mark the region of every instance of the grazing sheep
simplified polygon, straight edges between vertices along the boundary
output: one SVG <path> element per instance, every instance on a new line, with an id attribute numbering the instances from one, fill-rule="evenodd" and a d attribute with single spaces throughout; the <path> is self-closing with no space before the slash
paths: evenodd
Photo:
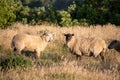
<path id="1" fill-rule="evenodd" d="M 112 40 L 108 46 L 108 49 L 114 49 L 118 51 L 119 53 L 120 51 L 120 41 L 116 40 L 113 40 L 113 42 Z"/>
<path id="2" fill-rule="evenodd" d="M 73 35 L 75 34 L 71 34 L 67 33 L 69 34 L 64 34 L 64 35 L 66 38 L 66 44 L 67 46 L 74 55 L 76 55 L 77 58 L 83 56 L 81 55 L 92 56 L 97 57 L 99 54 L 101 58 L 103 61 L 104 59 L 103 53 L 106 51 L 107 46 L 106 48 L 106 44 L 105 41 L 99 38 L 77 38 Z"/>
<path id="3" fill-rule="evenodd" d="M 21 54 L 21 51 L 24 50 L 32 51 L 36 52 L 36 58 L 40 57 L 40 52 L 44 50 L 48 43 L 49 41 L 50 43 L 53 39 L 53 34 L 49 32 L 44 33 L 42 36 L 38 36 L 27 34 L 16 34 L 13 38 L 11 43 L 11 47 L 14 49 L 14 53 L 17 54 Z"/>

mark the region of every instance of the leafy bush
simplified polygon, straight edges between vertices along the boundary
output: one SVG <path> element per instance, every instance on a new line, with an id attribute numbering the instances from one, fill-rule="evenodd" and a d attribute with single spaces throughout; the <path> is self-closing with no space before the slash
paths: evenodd
<path id="1" fill-rule="evenodd" d="M 84 26 L 88 26 L 89 25 L 86 19 L 84 18 L 85 19 L 80 19 L 79 24 L 80 22 L 80 25 Z"/>
<path id="2" fill-rule="evenodd" d="M 24 24 L 29 24 L 33 25 L 40 24 L 56 24 L 60 26 L 69 26 L 80 25 L 84 26 L 100 24 L 102 25 L 110 23 L 117 25 L 120 25 L 120 6 L 119 8 L 120 1 L 118 0 L 100 0 L 102 1 L 96 0 L 77 0 L 71 1 L 73 0 L 66 1 L 52 0 L 54 1 L 47 0 L 49 1 L 33 0 L 0 0 L 0 28 L 8 28 L 5 26 L 8 26 L 15 22 L 20 22 Z M 60 4 L 61 2 L 65 2 L 64 6 L 67 6 L 67 9 Z M 55 5 L 58 4 L 60 5 Z M 70 4 L 69 6 L 67 5 Z M 60 3 L 57 3 L 58 2 Z M 66 3 L 67 2 L 69 3 Z M 61 10 L 58 10 L 59 9 Z"/>
<path id="3" fill-rule="evenodd" d="M 46 9 L 45 15 L 45 19 L 42 19 L 48 22 L 50 22 L 55 23 L 57 20 L 58 15 L 56 14 L 58 14 L 56 10 L 54 8 L 50 7 L 50 9 L 49 7 L 47 11 Z"/>
<path id="4" fill-rule="evenodd" d="M 116 13 L 113 13 L 111 17 L 110 15 L 111 19 L 110 17 L 110 22 L 113 24 L 120 25 L 120 14 Z"/>
<path id="5" fill-rule="evenodd" d="M 72 22 L 71 17 L 71 16 L 69 12 L 62 10 L 64 11 L 60 11 L 59 13 L 61 17 L 60 19 L 62 20 L 59 22 L 59 25 L 64 26 L 71 26 L 72 24 L 71 20 Z"/>
<path id="6" fill-rule="evenodd" d="M 31 61 L 27 59 L 21 56 L 22 57 L 18 56 L 14 56 L 12 55 L 6 58 L 1 60 L 0 65 L 2 68 L 3 69 L 7 69 L 19 67 L 22 67 L 26 68 L 31 66 L 33 64 L 30 62 Z"/>
<path id="7" fill-rule="evenodd" d="M 30 10 L 28 18 L 28 23 L 33 25 L 36 24 L 37 24 L 42 21 L 42 17 L 43 18 L 45 14 L 44 14 L 46 10 L 45 11 L 45 7 L 40 7 L 31 9 Z"/>
<path id="8" fill-rule="evenodd" d="M 120 7 L 117 7 L 119 3 L 120 3 L 120 1 L 116 0 L 115 1 L 113 0 L 100 0 L 102 1 L 96 0 L 85 0 L 79 1 L 81 0 L 75 0 L 75 1 L 72 6 L 71 4 L 69 8 L 68 6 L 68 12 L 69 10 L 72 17 L 72 19 L 77 19 L 79 22 L 81 26 L 81 24 L 84 25 L 82 24 L 92 25 L 99 24 L 103 25 L 109 23 L 109 22 L 113 24 L 119 25 L 119 20 L 120 22 L 119 16 L 119 12 L 120 14 L 119 9 Z M 116 5 L 117 5 L 117 6 L 113 6 Z"/>
<path id="9" fill-rule="evenodd" d="M 21 3 L 19 2 L 20 1 L 16 2 L 13 0 L 0 0 L 0 28 L 6 28 L 6 26 L 11 25 L 14 21 L 15 23 L 16 15 L 15 13 L 19 7 L 18 5 Z"/>
<path id="10" fill-rule="evenodd" d="M 19 21 L 23 23 L 23 24 L 27 24 L 29 19 L 28 20 L 30 9 L 30 8 L 25 6 L 24 8 L 22 5 L 20 9 L 16 11 L 16 16 L 17 14 L 16 19 L 16 21 Z"/>

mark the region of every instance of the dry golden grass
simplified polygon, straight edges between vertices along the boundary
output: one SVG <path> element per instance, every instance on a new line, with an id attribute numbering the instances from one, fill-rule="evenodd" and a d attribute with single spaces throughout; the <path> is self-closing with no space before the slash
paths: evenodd
<path id="1" fill-rule="evenodd" d="M 48 68 L 48 67 L 32 68 L 30 68 L 26 70 L 16 69 L 17 70 L 11 69 L 6 72 L 1 72 L 0 79 L 3 80 L 1 79 L 6 80 L 23 80 L 21 79 L 26 80 L 119 80 L 119 74 L 116 70 L 116 72 L 109 71 L 109 70 L 104 72 L 95 70 L 89 71 L 82 66 L 80 66 L 78 67 L 76 63 L 76 61 L 73 61 L 68 63 L 64 62 L 60 64 L 62 65 L 57 66 L 53 66 Z"/>
<path id="2" fill-rule="evenodd" d="M 64 27 L 60 28 L 59 26 L 48 26 L 44 25 L 40 26 L 36 25 L 36 26 L 23 25 L 18 23 L 19 24 L 16 24 L 12 25 L 10 29 L 2 30 L 0 30 L 0 43 L 4 50 L 10 49 L 11 50 L 10 46 L 11 40 L 14 35 L 18 33 L 27 33 L 31 34 L 38 35 L 39 31 L 49 30 L 50 31 L 55 33 L 55 40 L 51 43 L 48 46 L 41 56 L 41 58 L 46 58 L 46 60 L 50 61 L 51 59 L 50 55 L 51 56 L 60 56 L 60 60 L 63 60 L 56 63 L 54 63 L 48 67 L 49 66 L 35 66 L 25 69 L 18 68 L 16 69 L 10 69 L 7 71 L 0 71 L 0 80 L 120 80 L 120 56 L 119 52 L 117 52 L 113 50 L 108 50 L 106 53 L 106 58 L 107 58 L 105 63 L 102 63 L 102 62 L 91 57 L 82 57 L 84 58 L 80 61 L 76 61 L 74 57 L 69 54 L 69 52 L 64 50 L 62 47 L 65 41 L 65 39 L 63 35 L 63 33 L 75 33 L 77 36 L 82 37 L 100 37 L 104 39 L 108 45 L 109 43 L 112 39 L 115 39 L 120 40 L 120 28 L 113 25 L 109 25 L 101 26 L 100 25 L 87 27 L 73 26 L 75 27 Z M 2 52 L 0 52 L 0 56 L 6 56 L 7 54 L 8 53 Z M 57 59 L 52 57 L 52 60 Z"/>
<path id="3" fill-rule="evenodd" d="M 38 25 L 34 26 L 24 25 L 17 23 L 19 24 L 14 24 L 11 29 L 1 30 L 0 31 L 0 41 L 1 45 L 5 46 L 5 48 L 9 48 L 10 47 L 10 43 L 13 36 L 18 33 L 24 33 L 22 32 L 27 33 L 34 34 L 38 34 L 40 30 L 41 31 L 48 30 L 55 33 L 55 40 L 64 41 L 64 36 L 61 34 L 66 33 L 74 33 L 78 36 L 91 37 L 100 37 L 106 40 L 107 41 L 112 39 L 116 39 L 120 40 L 120 31 L 119 27 L 113 26 L 115 25 L 111 25 L 99 26 L 101 25 L 86 27 L 82 27 L 78 26 L 72 27 L 65 27 L 61 28 L 57 26 L 47 26 L 41 25 L 43 26 L 36 26 Z"/>

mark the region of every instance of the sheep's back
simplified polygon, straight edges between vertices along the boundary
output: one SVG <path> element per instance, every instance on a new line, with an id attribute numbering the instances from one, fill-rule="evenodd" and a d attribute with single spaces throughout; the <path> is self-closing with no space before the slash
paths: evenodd
<path id="1" fill-rule="evenodd" d="M 85 55 L 90 55 L 91 51 L 93 54 L 94 52 L 98 53 L 102 51 L 104 47 L 105 49 L 106 47 L 105 41 L 100 38 L 80 38 L 77 43 L 77 44 L 75 45 L 79 46 L 80 51 Z M 78 45 L 78 44 L 79 44 L 80 45 Z"/>
<path id="2" fill-rule="evenodd" d="M 42 42 L 42 39 L 38 36 L 26 34 L 18 34 L 14 36 L 13 41 L 17 46 L 25 46 L 25 48 L 29 50 L 30 48 L 30 50 L 35 48 L 39 46 Z"/>
<path id="3" fill-rule="evenodd" d="M 85 38 L 81 38 L 83 39 L 79 39 L 79 45 L 80 51 L 86 55 L 88 55 L 89 52 L 90 54 L 89 50 L 90 44 L 91 39 Z"/>

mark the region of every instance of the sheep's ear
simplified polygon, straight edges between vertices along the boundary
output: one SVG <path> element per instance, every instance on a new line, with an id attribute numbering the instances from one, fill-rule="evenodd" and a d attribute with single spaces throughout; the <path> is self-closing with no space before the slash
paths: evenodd
<path id="1" fill-rule="evenodd" d="M 74 36 L 74 34 L 71 34 L 71 36 Z"/>
<path id="2" fill-rule="evenodd" d="M 64 34 L 63 32 L 62 35 L 66 36 L 65 32 Z"/>
<path id="3" fill-rule="evenodd" d="M 117 43 L 117 40 L 114 40 L 114 43 Z"/>

